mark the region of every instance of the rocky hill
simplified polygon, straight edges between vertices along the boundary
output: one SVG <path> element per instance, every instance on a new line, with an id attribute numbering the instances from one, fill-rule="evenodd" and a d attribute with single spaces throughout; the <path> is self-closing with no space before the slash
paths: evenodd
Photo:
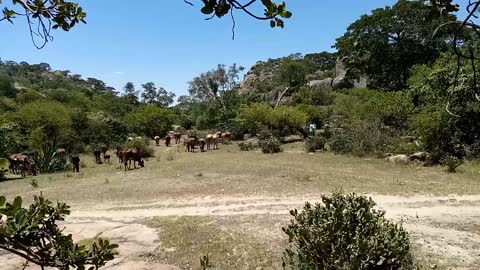
<path id="1" fill-rule="evenodd" d="M 366 78 L 362 78 L 354 80 L 348 78 L 348 71 L 340 58 L 334 53 L 323 52 L 316 54 L 308 54 L 299 59 L 308 59 L 313 61 L 315 68 L 314 72 L 305 75 L 305 86 L 313 90 L 322 91 L 329 91 L 347 88 L 366 88 L 367 84 Z M 274 105 L 278 102 L 282 104 L 288 104 L 294 91 L 285 92 L 286 86 L 278 83 L 277 73 L 284 59 L 291 58 L 292 56 L 276 59 L 270 59 L 267 61 L 258 61 L 246 74 L 239 91 L 240 95 L 256 95 L 260 96 L 261 100 Z"/>

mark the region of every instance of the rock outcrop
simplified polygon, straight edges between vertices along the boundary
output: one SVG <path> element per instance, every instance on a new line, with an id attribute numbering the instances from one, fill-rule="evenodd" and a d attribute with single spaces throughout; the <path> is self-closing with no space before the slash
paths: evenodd
<path id="1" fill-rule="evenodd" d="M 366 77 L 361 77 L 356 80 L 349 79 L 347 75 L 348 71 L 343 62 L 340 58 L 337 58 L 335 69 L 335 77 L 323 79 L 324 80 L 317 80 L 309 81 L 308 85 L 312 90 L 325 91 L 337 90 L 341 89 L 350 88 L 366 88 L 367 84 L 367 80 Z"/>
<path id="2" fill-rule="evenodd" d="M 278 69 L 280 65 L 281 60 L 278 59 L 274 60 L 270 60 L 266 62 L 258 61 L 246 74 L 243 81 L 241 82 L 240 87 L 239 94 L 244 95 L 252 94 L 257 93 L 262 87 L 264 85 L 272 83 L 274 79 L 275 73 Z"/>
<path id="3" fill-rule="evenodd" d="M 269 59 L 267 62 L 259 61 L 248 71 L 240 85 L 239 95 L 247 95 L 258 94 L 262 100 L 274 106 L 279 102 L 279 104 L 289 104 L 291 101 L 291 93 L 286 93 L 278 102 L 278 98 L 285 89 L 284 87 L 277 87 L 273 89 L 275 74 L 280 66 L 282 59 Z M 349 79 L 347 75 L 348 71 L 343 62 L 340 58 L 337 58 L 335 67 L 334 76 L 323 79 L 320 79 L 308 81 L 307 86 L 313 90 L 324 91 L 329 91 L 350 88 L 366 88 L 367 82 L 366 78 L 361 78 L 357 80 Z M 308 80 L 317 77 L 323 77 L 319 74 L 327 74 L 332 72 L 317 70 L 313 74 L 307 75 Z"/>

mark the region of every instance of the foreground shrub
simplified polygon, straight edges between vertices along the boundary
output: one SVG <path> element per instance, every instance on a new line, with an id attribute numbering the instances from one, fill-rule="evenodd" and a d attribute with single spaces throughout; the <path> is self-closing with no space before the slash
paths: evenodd
<path id="1" fill-rule="evenodd" d="M 125 148 L 135 148 L 139 151 L 142 158 L 149 157 L 153 157 L 154 155 L 154 149 L 151 147 L 150 146 L 148 141 L 143 139 L 135 138 L 134 139 L 124 145 Z"/>
<path id="2" fill-rule="evenodd" d="M 317 150 L 323 150 L 327 141 L 326 138 L 325 138 L 321 136 L 316 136 L 312 137 L 309 137 L 305 142 L 305 148 L 306 152 L 314 152 Z"/>
<path id="3" fill-rule="evenodd" d="M 51 267 L 63 270 L 74 269 L 98 269 L 103 266 L 109 261 L 113 260 L 118 245 L 109 243 L 109 241 L 100 239 L 99 242 L 87 247 L 83 245 L 75 244 L 71 235 L 65 235 L 62 228 L 56 222 L 63 221 L 70 213 L 69 206 L 58 202 L 54 205 L 42 196 L 34 196 L 34 203 L 28 208 L 22 207 L 22 197 L 16 197 L 11 203 L 7 201 L 5 197 L 0 196 L 0 215 L 2 218 L 0 224 L 0 250 L 5 250 L 21 257 L 31 263 L 38 265 L 42 270 L 46 267 Z"/>
<path id="4" fill-rule="evenodd" d="M 5 158 L 0 158 L 0 179 L 4 178 L 4 175 L 8 172 L 9 166 L 9 161 Z"/>
<path id="5" fill-rule="evenodd" d="M 332 197 L 322 196 L 322 204 L 313 205 L 306 203 L 302 212 L 291 210 L 292 219 L 290 225 L 282 229 L 289 237 L 290 247 L 285 251 L 283 261 L 284 269 L 300 269 L 305 270 L 316 269 L 413 269 L 413 258 L 411 252 L 411 246 L 408 233 L 399 225 L 386 220 L 382 211 L 373 209 L 375 202 L 365 197 L 354 194 L 344 195 L 335 193 Z"/>

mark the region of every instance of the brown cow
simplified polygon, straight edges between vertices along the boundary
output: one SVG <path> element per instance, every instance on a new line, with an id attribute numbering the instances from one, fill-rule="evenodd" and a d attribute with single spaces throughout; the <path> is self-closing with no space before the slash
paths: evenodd
<path id="1" fill-rule="evenodd" d="M 212 138 L 213 148 L 214 150 L 218 150 L 218 143 L 220 138 L 218 134 L 214 134 Z"/>
<path id="2" fill-rule="evenodd" d="M 210 134 L 206 136 L 206 140 L 207 150 L 210 150 L 213 145 L 213 136 L 215 135 Z"/>
<path id="3" fill-rule="evenodd" d="M 200 147 L 201 152 L 205 152 L 205 150 L 206 140 L 204 139 L 200 139 L 199 138 L 198 143 Z"/>
<path id="4" fill-rule="evenodd" d="M 168 134 L 165 138 L 165 143 L 166 147 L 169 147 L 171 143 L 171 139 L 172 139 Z"/>
<path id="5" fill-rule="evenodd" d="M 122 148 L 117 146 L 116 149 L 116 155 L 119 159 L 119 163 L 122 163 L 123 161 L 123 156 L 124 154 Z"/>
<path id="6" fill-rule="evenodd" d="M 221 137 L 222 139 L 222 141 L 230 141 L 231 137 L 231 133 L 227 131 L 227 132 L 222 133 Z"/>
<path id="7" fill-rule="evenodd" d="M 37 174 L 37 168 L 33 158 L 28 155 L 20 154 L 13 154 L 9 156 L 9 159 L 12 164 L 11 168 L 13 174 L 21 174 L 22 177 L 26 177 L 27 173 L 31 175 L 36 176 Z"/>
<path id="8" fill-rule="evenodd" d="M 80 164 L 80 160 L 79 156 L 76 155 L 71 157 L 71 162 L 73 166 L 73 172 L 79 172 Z"/>
<path id="9" fill-rule="evenodd" d="M 101 147 L 101 151 L 103 155 L 103 156 L 105 160 L 105 156 L 108 150 L 109 150 L 109 146 L 107 145 L 102 145 Z"/>
<path id="10" fill-rule="evenodd" d="M 154 139 L 156 143 L 156 146 L 159 146 L 160 144 L 160 137 L 159 136 L 155 136 Z"/>
<path id="11" fill-rule="evenodd" d="M 198 143 L 198 141 L 197 137 L 188 137 L 185 141 L 184 140 L 186 147 L 185 151 L 191 152 L 195 152 L 195 147 Z"/>
<path id="12" fill-rule="evenodd" d="M 131 161 L 133 161 L 134 167 L 136 170 L 136 163 L 137 161 L 140 166 L 140 167 L 144 167 L 144 162 L 141 158 L 140 154 L 138 150 L 133 148 L 129 148 L 129 149 L 124 150 L 124 156 L 123 161 L 124 159 L 124 164 L 125 172 L 127 169 L 127 164 L 128 162 L 128 167 L 129 171 L 131 167 Z"/>
<path id="13" fill-rule="evenodd" d="M 180 132 L 176 131 L 175 133 L 174 131 L 173 137 L 174 135 L 175 142 L 176 144 L 180 143 L 181 138 L 182 134 Z"/>
<path id="14" fill-rule="evenodd" d="M 102 164 L 101 159 L 101 152 L 100 150 L 96 150 L 93 152 L 95 159 L 95 163 L 98 164 Z"/>

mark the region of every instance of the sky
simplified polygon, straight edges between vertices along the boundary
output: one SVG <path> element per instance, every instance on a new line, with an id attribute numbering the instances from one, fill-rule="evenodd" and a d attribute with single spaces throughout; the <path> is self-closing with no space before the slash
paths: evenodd
<path id="1" fill-rule="evenodd" d="M 293 13 L 293 17 L 285 21 L 285 29 L 271 29 L 267 22 L 257 21 L 240 12 L 236 12 L 235 40 L 232 40 L 232 22 L 229 16 L 219 19 L 204 21 L 205 16 L 200 12 L 201 0 L 190 0 L 195 6 L 191 7 L 182 0 L 148 0 L 144 1 L 92 0 L 78 0 L 87 13 L 87 24 L 80 24 L 69 32 L 58 30 L 51 31 L 55 39 L 41 50 L 36 49 L 31 41 L 24 18 L 17 18 L 12 25 L 5 21 L 0 23 L 0 56 L 1 60 L 25 61 L 31 64 L 43 62 L 49 63 L 54 70 L 69 70 L 74 74 L 80 74 L 84 78 L 91 77 L 99 79 L 121 91 L 126 82 L 133 81 L 137 88 L 142 84 L 151 81 L 177 94 L 177 96 L 188 94 L 188 81 L 200 74 L 214 68 L 219 64 L 229 65 L 236 63 L 248 69 L 258 61 L 287 56 L 293 53 L 311 53 L 325 51 L 331 51 L 336 39 L 344 33 L 348 25 L 373 9 L 394 4 L 394 0 L 370 0 L 366 1 L 352 0 L 286 0 L 288 9 Z"/>

